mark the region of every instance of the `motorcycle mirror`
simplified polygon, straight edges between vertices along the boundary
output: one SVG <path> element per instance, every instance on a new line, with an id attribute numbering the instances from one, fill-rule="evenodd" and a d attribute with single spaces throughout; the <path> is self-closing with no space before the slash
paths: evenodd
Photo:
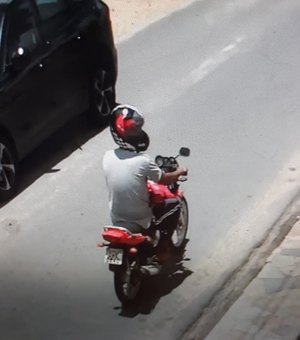
<path id="1" fill-rule="evenodd" d="M 189 157 L 190 155 L 190 149 L 185 147 L 182 147 L 179 151 L 179 155 L 185 157 Z"/>

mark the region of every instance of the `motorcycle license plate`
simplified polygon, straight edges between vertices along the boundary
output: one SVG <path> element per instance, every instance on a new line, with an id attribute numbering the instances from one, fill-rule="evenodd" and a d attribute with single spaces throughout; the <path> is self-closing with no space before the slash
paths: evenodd
<path id="1" fill-rule="evenodd" d="M 109 264 L 120 265 L 122 264 L 123 258 L 123 249 L 109 248 L 107 248 L 106 251 L 105 257 L 104 261 Z"/>

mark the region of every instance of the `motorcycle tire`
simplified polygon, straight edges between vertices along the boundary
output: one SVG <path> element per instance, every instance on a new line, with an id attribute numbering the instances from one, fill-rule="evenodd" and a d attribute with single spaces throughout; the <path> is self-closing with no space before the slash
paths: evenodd
<path id="1" fill-rule="evenodd" d="M 128 257 L 124 259 L 123 265 L 119 269 L 114 272 L 114 281 L 115 291 L 117 296 L 121 303 L 125 304 L 135 300 L 138 295 L 140 291 L 142 280 L 140 269 L 139 259 L 137 257 L 133 258 Z"/>
<path id="2" fill-rule="evenodd" d="M 189 214 L 188 213 L 188 205 L 186 200 L 183 196 L 181 199 L 181 206 L 180 215 L 178 221 L 178 223 L 172 235 L 170 242 L 173 249 L 178 251 L 182 250 L 185 246 L 186 242 L 186 237 L 188 229 Z"/>

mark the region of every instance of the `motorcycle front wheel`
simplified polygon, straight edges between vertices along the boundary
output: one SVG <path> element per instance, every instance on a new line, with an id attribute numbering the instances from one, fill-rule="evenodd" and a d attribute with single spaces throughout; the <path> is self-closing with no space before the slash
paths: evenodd
<path id="1" fill-rule="evenodd" d="M 114 276 L 114 283 L 116 294 L 119 300 L 124 304 L 134 300 L 139 293 L 141 286 L 142 279 L 140 271 L 140 267 L 138 258 L 131 259 L 129 258 L 125 258 L 122 267 L 115 271 Z"/>
<path id="2" fill-rule="evenodd" d="M 178 223 L 172 235 L 171 240 L 171 244 L 174 249 L 181 250 L 185 246 L 185 242 L 188 228 L 188 222 L 189 218 L 188 213 L 188 205 L 186 200 L 183 196 L 181 199 L 181 206 L 180 215 L 178 221 Z"/>

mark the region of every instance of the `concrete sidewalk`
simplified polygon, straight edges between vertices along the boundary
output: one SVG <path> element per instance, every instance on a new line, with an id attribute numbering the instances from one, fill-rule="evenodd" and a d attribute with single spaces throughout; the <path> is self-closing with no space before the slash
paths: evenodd
<path id="1" fill-rule="evenodd" d="M 233 305 L 205 339 L 208 340 L 246 340 L 250 339 L 261 340 L 296 340 L 300 339 L 300 222 L 297 222 L 290 231 L 281 244 L 272 254 L 263 268 L 257 276 L 244 291 L 240 297 Z"/>

